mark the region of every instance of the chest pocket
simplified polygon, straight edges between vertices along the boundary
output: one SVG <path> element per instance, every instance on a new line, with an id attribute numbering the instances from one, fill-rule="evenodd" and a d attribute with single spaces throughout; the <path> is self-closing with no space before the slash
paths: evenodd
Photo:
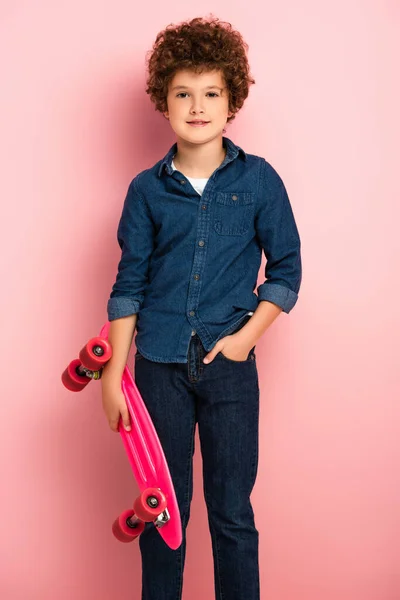
<path id="1" fill-rule="evenodd" d="M 214 228 L 217 233 L 221 235 L 243 235 L 248 231 L 253 221 L 255 201 L 255 192 L 233 192 L 217 192 L 216 199 L 214 217 Z"/>

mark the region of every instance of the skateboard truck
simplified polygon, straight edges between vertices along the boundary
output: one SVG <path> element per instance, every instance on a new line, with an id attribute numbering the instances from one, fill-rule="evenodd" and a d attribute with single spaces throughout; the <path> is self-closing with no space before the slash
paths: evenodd
<path id="1" fill-rule="evenodd" d="M 160 530 L 170 519 L 170 515 L 167 508 L 153 521 L 153 522 L 156 527 Z M 136 529 L 142 521 L 137 516 L 133 515 L 133 516 L 127 518 L 126 521 L 127 526 L 131 529 Z"/>
<path id="2" fill-rule="evenodd" d="M 167 508 L 165 508 L 165 509 L 157 518 L 154 522 L 155 526 L 159 528 L 162 528 L 170 519 L 170 515 Z"/>
<path id="3" fill-rule="evenodd" d="M 102 374 L 102 370 L 103 369 L 94 371 L 80 365 L 76 369 L 76 373 L 81 377 L 87 377 L 94 380 L 98 380 L 101 378 Z"/>

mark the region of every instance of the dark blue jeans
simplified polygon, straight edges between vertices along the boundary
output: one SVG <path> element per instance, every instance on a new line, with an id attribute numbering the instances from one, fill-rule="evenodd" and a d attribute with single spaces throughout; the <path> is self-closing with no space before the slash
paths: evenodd
<path id="1" fill-rule="evenodd" d="M 206 504 L 213 551 L 215 594 L 216 600 L 259 600 L 258 532 L 255 525 L 250 496 L 256 479 L 258 460 L 259 389 L 254 346 L 245 361 L 233 361 L 219 352 L 210 364 L 206 365 L 202 361 L 206 353 L 199 337 L 196 333 L 191 339 L 188 352 L 188 363 L 157 363 L 147 359 L 137 352 L 135 356 L 135 380 L 158 433 L 168 462 L 180 509 L 183 529 L 183 543 L 177 550 L 171 550 L 158 534 L 153 523 L 147 523 L 139 539 L 142 562 L 142 600 L 180 600 L 182 596 L 183 575 L 186 546 L 185 533 L 189 518 L 193 487 L 192 474 L 195 428 L 198 422 L 203 468 L 204 494 Z M 245 326 L 246 318 L 237 329 Z"/>

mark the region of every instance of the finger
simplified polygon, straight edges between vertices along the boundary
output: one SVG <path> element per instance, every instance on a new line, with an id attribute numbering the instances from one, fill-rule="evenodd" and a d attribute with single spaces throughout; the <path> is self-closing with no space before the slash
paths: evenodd
<path id="1" fill-rule="evenodd" d="M 118 432 L 119 414 L 118 417 L 109 419 L 109 425 L 112 431 L 117 432 Z"/>
<path id="2" fill-rule="evenodd" d="M 123 425 L 126 431 L 130 431 L 131 430 L 129 413 L 127 407 L 125 406 L 120 409 L 122 420 Z"/>
<path id="3" fill-rule="evenodd" d="M 221 346 L 218 344 L 216 345 L 215 345 L 213 349 L 204 357 L 203 362 L 207 364 L 209 364 L 220 351 L 221 350 Z"/>

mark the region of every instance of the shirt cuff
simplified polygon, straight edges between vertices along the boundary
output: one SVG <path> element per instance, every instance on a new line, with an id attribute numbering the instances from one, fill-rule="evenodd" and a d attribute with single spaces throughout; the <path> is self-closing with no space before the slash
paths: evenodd
<path id="1" fill-rule="evenodd" d="M 108 320 L 110 321 L 127 316 L 138 313 L 140 309 L 140 304 L 138 301 L 128 297 L 120 296 L 115 296 L 117 297 L 109 298 L 107 306 Z"/>
<path id="2" fill-rule="evenodd" d="M 289 313 L 296 303 L 299 295 L 286 287 L 281 285 L 266 282 L 257 287 L 259 301 L 263 300 L 272 302 L 282 308 L 285 313 Z"/>

